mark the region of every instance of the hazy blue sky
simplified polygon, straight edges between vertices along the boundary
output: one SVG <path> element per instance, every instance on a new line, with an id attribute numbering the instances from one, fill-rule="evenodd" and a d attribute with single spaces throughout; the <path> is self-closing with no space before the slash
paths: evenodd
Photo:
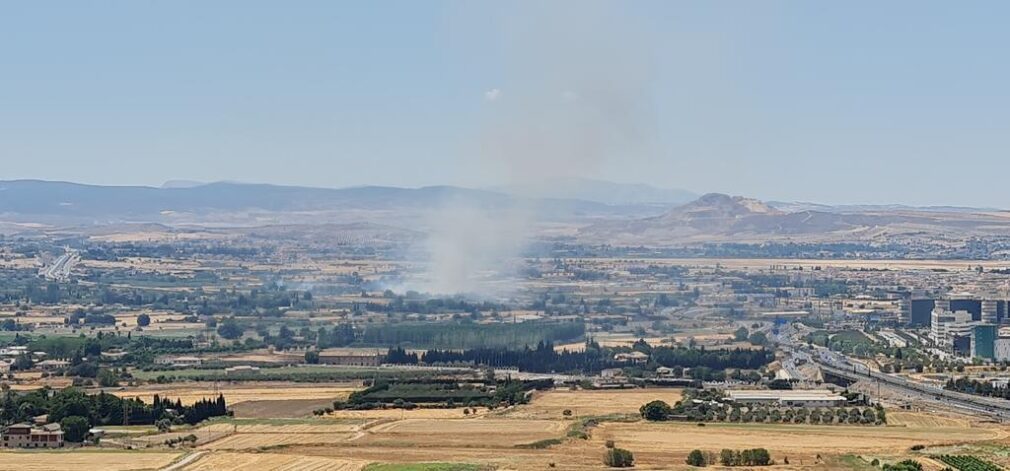
<path id="1" fill-rule="evenodd" d="M 1010 206 L 1010 119 L 1009 2 L 721 2 L 519 3 L 391 1 L 32 1 L 0 1 L 0 179 L 38 178 L 109 184 L 159 184 L 167 179 L 232 180 L 323 186 L 456 184 L 470 186 L 522 183 L 549 175 L 570 175 L 788 200 Z"/>

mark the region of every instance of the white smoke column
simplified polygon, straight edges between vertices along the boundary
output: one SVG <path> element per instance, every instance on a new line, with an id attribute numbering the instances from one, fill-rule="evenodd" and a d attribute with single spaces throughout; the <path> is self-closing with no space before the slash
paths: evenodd
<path id="1" fill-rule="evenodd" d="M 653 44 L 645 39 L 644 28 L 621 11 L 622 3 L 592 2 L 507 3 L 495 16 L 507 48 L 505 56 L 507 75 L 487 87 L 482 98 L 485 113 L 469 174 L 481 175 L 494 186 L 530 191 L 508 208 L 453 201 L 434 211 L 429 222 L 427 291 L 435 293 L 475 293 L 495 297 L 508 296 L 512 277 L 522 248 L 537 231 L 536 188 L 558 177 L 590 177 L 600 170 L 602 163 L 635 157 L 639 163 L 652 142 L 648 52 Z"/>
<path id="2" fill-rule="evenodd" d="M 522 249 L 528 217 L 516 208 L 490 210 L 466 201 L 453 201 L 445 204 L 431 215 L 426 248 L 430 263 L 424 290 L 432 293 L 449 294 L 466 294 L 484 297 L 501 297 L 509 292 L 508 281 L 513 278 L 515 259 Z"/>

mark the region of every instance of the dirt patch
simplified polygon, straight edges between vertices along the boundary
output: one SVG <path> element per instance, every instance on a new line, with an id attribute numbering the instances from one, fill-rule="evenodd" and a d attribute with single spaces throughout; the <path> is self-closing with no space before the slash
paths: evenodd
<path id="1" fill-rule="evenodd" d="M 236 418 L 296 418 L 312 416 L 313 411 L 332 406 L 334 400 L 326 399 L 293 399 L 291 400 L 277 400 L 247 401 L 241 402 L 231 407 L 234 412 Z"/>

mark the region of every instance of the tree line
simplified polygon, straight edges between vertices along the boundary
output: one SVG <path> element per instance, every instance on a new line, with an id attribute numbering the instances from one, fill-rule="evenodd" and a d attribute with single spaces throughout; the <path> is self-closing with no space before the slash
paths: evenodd
<path id="1" fill-rule="evenodd" d="M 1010 386 L 1002 386 L 986 381 L 978 381 L 965 377 L 961 377 L 956 379 L 948 379 L 945 389 L 969 394 L 1007 399 L 1010 399 Z"/>
<path id="2" fill-rule="evenodd" d="M 590 374 L 617 365 L 596 342 L 588 341 L 583 351 L 556 351 L 554 343 L 540 341 L 535 348 L 526 347 L 515 350 L 503 348 L 478 348 L 459 351 L 455 350 L 442 350 L 432 349 L 425 352 L 420 356 L 406 353 L 403 349 L 390 349 L 385 360 L 390 363 L 423 364 L 467 364 L 503 368 L 514 367 L 524 371 L 543 373 L 558 372 L 578 372 Z"/>
<path id="3" fill-rule="evenodd" d="M 696 449 L 691 451 L 686 459 L 686 464 L 697 467 L 703 467 L 711 465 L 732 466 L 768 466 L 774 464 L 767 449 L 760 448 L 740 450 L 723 449 L 717 457 L 712 453 Z"/>
<path id="4" fill-rule="evenodd" d="M 656 347 L 651 350 L 651 359 L 662 366 L 688 368 L 705 367 L 717 370 L 723 370 L 728 368 L 747 369 L 758 369 L 768 364 L 774 360 L 774 353 L 765 349 L 752 350 L 748 349 L 718 350 L 707 350 L 703 348 L 671 347 Z"/>
<path id="5" fill-rule="evenodd" d="M 399 346 L 412 346 L 436 349 L 458 349 L 516 347 L 524 345 L 535 345 L 540 342 L 551 342 L 568 341 L 580 338 L 584 335 L 585 327 L 582 322 L 526 322 L 515 324 L 479 324 L 466 322 L 456 323 L 414 323 L 367 325 L 357 338 L 357 343 L 364 345 Z"/>
<path id="6" fill-rule="evenodd" d="M 148 404 L 137 398 L 122 398 L 103 392 L 96 394 L 88 394 L 76 388 L 69 388 L 58 391 L 45 388 L 22 394 L 7 390 L 0 401 L 0 422 L 6 425 L 29 421 L 35 416 L 47 414 L 50 422 L 60 422 L 72 418 L 81 418 L 90 427 L 105 425 L 152 425 L 157 421 L 167 419 L 173 423 L 194 425 L 209 418 L 228 415 L 226 399 L 221 394 L 215 399 L 202 399 L 191 405 L 183 405 L 180 400 L 173 401 L 155 396 L 152 403 Z M 68 422 L 77 426 L 81 419 L 73 419 Z M 77 437 L 67 436 L 68 441 L 81 441 L 71 439 Z"/>

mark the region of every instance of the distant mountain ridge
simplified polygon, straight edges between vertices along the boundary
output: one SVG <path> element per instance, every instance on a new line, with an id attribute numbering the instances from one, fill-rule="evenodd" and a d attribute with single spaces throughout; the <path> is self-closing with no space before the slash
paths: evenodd
<path id="1" fill-rule="evenodd" d="M 197 182 L 172 182 L 162 187 L 134 186 L 107 186 L 36 180 L 0 181 L 0 215 L 15 216 L 15 220 L 71 221 L 76 223 L 139 222 L 172 223 L 171 217 L 186 213 L 196 218 L 210 214 L 238 214 L 243 212 L 272 213 L 279 217 L 271 223 L 306 223 L 292 218 L 302 213 L 361 214 L 356 218 L 332 217 L 319 223 L 359 221 L 369 220 L 368 214 L 381 213 L 389 217 L 399 212 L 415 213 L 456 202 L 491 210 L 504 209 L 516 204 L 523 198 L 498 192 L 450 186 L 432 186 L 417 188 L 366 186 L 335 189 L 276 185 L 222 182 L 201 184 Z M 550 217 L 619 217 L 625 213 L 633 216 L 654 213 L 656 209 L 612 206 L 597 202 L 572 199 L 538 198 L 529 204 Z"/>
<path id="2" fill-rule="evenodd" d="M 831 207 L 820 210 L 781 204 L 775 205 L 748 198 L 713 193 L 702 196 L 696 200 L 673 208 L 662 215 L 621 222 L 604 221 L 580 229 L 580 240 L 591 242 L 636 245 L 660 245 L 713 242 L 752 242 L 785 241 L 821 242 L 832 241 L 867 242 L 885 242 L 900 237 L 926 237 L 939 235 L 962 238 L 978 235 L 996 235 L 1010 231 L 1010 214 L 962 208 L 956 211 L 924 210 L 905 207 L 896 210 L 884 205 L 874 210 L 856 210 L 844 211 Z"/>
<path id="3" fill-rule="evenodd" d="M 443 186 L 433 186 L 414 189 L 376 186 L 369 186 L 335 189 L 221 182 L 178 187 L 106 186 L 34 180 L 16 180 L 12 181 L 0 181 L 0 213 L 33 214 L 56 214 L 93 216 L 105 214 L 117 214 L 138 216 L 165 211 L 184 211 L 210 209 L 221 210 L 243 210 L 252 208 L 275 211 L 293 211 L 326 209 L 341 205 L 362 208 L 381 208 L 393 206 L 415 206 L 429 204 L 432 199 L 458 197 L 486 204 L 502 203 L 509 197 L 485 191 Z"/>

